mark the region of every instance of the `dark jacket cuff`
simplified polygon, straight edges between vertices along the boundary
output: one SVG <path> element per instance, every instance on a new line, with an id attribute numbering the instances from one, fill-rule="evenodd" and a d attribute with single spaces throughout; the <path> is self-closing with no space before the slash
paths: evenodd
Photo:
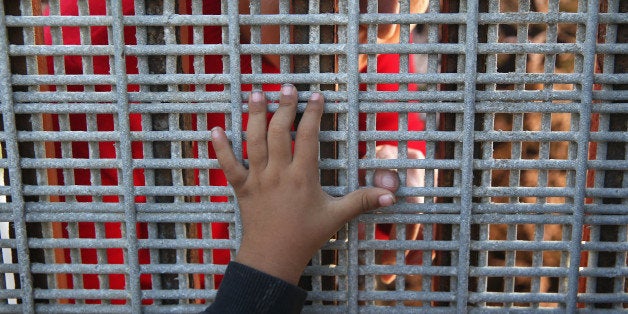
<path id="1" fill-rule="evenodd" d="M 228 266 L 221 284 L 216 296 L 215 302 L 206 309 L 205 313 L 300 313 L 307 295 L 306 291 L 290 283 L 245 265 L 231 261 Z"/>

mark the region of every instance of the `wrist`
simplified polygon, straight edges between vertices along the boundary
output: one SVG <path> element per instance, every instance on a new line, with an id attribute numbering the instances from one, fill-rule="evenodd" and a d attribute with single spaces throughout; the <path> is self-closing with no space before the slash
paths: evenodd
<path id="1" fill-rule="evenodd" d="M 235 257 L 235 261 L 242 264 L 283 280 L 294 285 L 297 285 L 307 262 L 305 264 L 289 257 L 292 255 L 279 252 L 275 252 L 276 250 L 270 249 L 257 249 L 248 246 L 243 242 Z M 258 248 L 262 248 L 264 246 L 253 246 Z"/>

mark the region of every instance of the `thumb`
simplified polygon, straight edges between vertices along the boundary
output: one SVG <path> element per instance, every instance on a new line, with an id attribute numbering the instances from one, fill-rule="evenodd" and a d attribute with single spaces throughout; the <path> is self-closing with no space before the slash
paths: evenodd
<path id="1" fill-rule="evenodd" d="M 395 196 L 388 190 L 381 188 L 364 188 L 355 191 L 339 199 L 337 198 L 339 215 L 346 221 L 350 220 L 360 214 L 364 212 L 376 209 L 380 207 L 392 206 L 396 201 Z"/>

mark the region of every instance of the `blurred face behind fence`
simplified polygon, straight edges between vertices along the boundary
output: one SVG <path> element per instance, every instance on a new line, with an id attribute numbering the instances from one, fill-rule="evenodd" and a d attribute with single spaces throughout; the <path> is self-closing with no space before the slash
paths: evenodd
<path id="1" fill-rule="evenodd" d="M 378 26 L 378 42 L 383 43 L 397 43 L 399 40 L 399 25 L 395 24 L 382 24 Z M 400 7 L 399 0 L 378 0 L 378 13 L 389 14 L 400 13 Z M 426 12 L 428 4 L 428 0 L 410 0 L 410 13 L 422 13 Z M 360 0 L 360 9 L 361 13 L 366 13 L 369 0 Z M 361 42 L 365 42 L 366 38 L 366 27 L 362 26 L 360 29 L 360 38 Z"/>
<path id="2" fill-rule="evenodd" d="M 378 26 L 378 43 L 395 43 L 399 42 L 399 25 L 395 24 L 382 24 Z M 262 44 L 278 44 L 280 33 L 278 25 L 266 25 L 261 27 L 261 40 Z M 378 0 L 378 13 L 389 14 L 399 13 L 400 9 L 399 0 Z M 261 14 L 279 14 L 279 0 L 261 0 L 260 7 Z M 422 13 L 426 12 L 428 4 L 428 0 L 410 0 L 410 13 Z M 250 14 L 250 4 L 249 0 L 239 1 L 241 14 Z M 244 42 L 250 42 L 250 26 L 243 26 L 241 35 Z M 265 56 L 266 60 L 278 68 L 279 66 L 279 55 Z M 361 26 L 359 38 L 362 43 L 366 42 L 367 36 L 367 26 Z M 360 0 L 360 12 L 366 14 L 369 0 Z M 361 69 L 363 65 L 361 59 Z"/>

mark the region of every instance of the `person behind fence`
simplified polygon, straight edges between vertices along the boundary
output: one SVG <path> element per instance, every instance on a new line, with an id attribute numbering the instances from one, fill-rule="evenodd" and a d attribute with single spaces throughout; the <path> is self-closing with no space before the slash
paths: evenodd
<path id="1" fill-rule="evenodd" d="M 267 126 L 267 102 L 262 91 L 253 91 L 249 96 L 248 147 L 249 164 L 247 168 L 236 159 L 224 130 L 219 126 L 211 130 L 212 143 L 221 167 L 234 190 L 240 211 L 243 231 L 241 244 L 234 261 L 230 262 L 215 300 L 203 313 L 299 313 L 304 303 L 307 293 L 296 285 L 311 256 L 345 223 L 361 213 L 395 203 L 395 196 L 387 189 L 374 187 L 358 189 L 343 197 L 333 197 L 324 192 L 321 187 L 318 168 L 319 128 L 324 106 L 323 96 L 317 92 L 311 95 L 297 129 L 293 151 L 290 131 L 297 111 L 297 90 L 292 84 L 285 84 L 281 89 L 278 109 Z"/>
<path id="2" fill-rule="evenodd" d="M 110 68 L 110 56 L 93 56 L 93 62 L 85 63 L 82 56 L 65 56 L 48 58 L 48 73 L 75 75 L 90 73 L 106 75 L 113 74 Z M 73 178 L 64 178 L 64 173 L 59 171 L 60 183 L 72 179 L 76 185 L 92 185 L 100 179 L 100 185 L 119 186 L 118 169 L 100 169 L 99 179 L 93 178 L 89 169 L 75 169 Z M 84 45 L 80 27 L 64 26 L 59 28 L 46 28 L 44 34 L 45 43 L 51 45 Z M 194 67 L 194 62 L 180 65 L 183 73 L 223 73 L 223 55 L 204 55 L 203 59 L 204 67 Z M 381 169 L 374 172 L 373 185 L 395 192 L 401 184 L 395 171 Z M 377 56 L 377 73 L 399 73 L 399 54 L 382 54 Z M 382 131 L 398 130 L 398 114 L 394 112 L 383 112 L 376 115 L 376 129 Z M 399 42 L 399 25 L 379 25 L 377 35 L 378 44 Z M 89 39 L 91 45 L 111 45 L 109 30 L 107 26 L 90 26 Z M 397 158 L 397 141 L 377 141 L 376 158 Z M 88 119 L 85 114 L 70 114 L 64 125 L 72 131 L 88 131 Z M 203 44 L 222 44 L 222 26 L 202 27 Z M 79 15 L 77 0 L 61 0 L 52 11 L 62 15 Z M 119 156 L 115 142 L 100 141 L 98 145 L 97 158 L 107 159 Z M 280 73 L 278 55 L 263 55 L 261 73 Z M 114 114 L 97 114 L 97 131 L 116 131 Z M 278 43 L 279 25 L 264 25 L 262 31 L 262 44 Z M 130 131 L 150 131 L 150 123 L 143 122 L 147 115 L 130 113 Z M 407 158 L 423 158 L 426 143 L 419 141 L 409 141 L 407 147 Z M 108 1 L 89 0 L 89 15 L 105 15 L 110 11 Z M 377 239 L 393 239 L 397 235 L 393 224 L 378 224 L 375 229 Z M 104 238 L 123 238 L 123 227 L 120 222 L 106 222 Z M 85 142 L 72 142 L 72 158 L 91 158 L 89 145 Z M 228 223 L 212 223 L 210 234 L 213 239 L 229 239 Z M 110 264 L 125 264 L 123 248 L 107 248 L 106 261 Z M 202 1 L 202 13 L 206 15 L 221 15 L 221 0 Z M 229 249 L 213 249 L 212 254 L 212 264 L 227 264 L 231 258 Z M 80 222 L 78 228 L 80 238 L 95 238 L 97 233 L 93 222 Z M 410 112 L 407 116 L 408 131 L 422 130 L 425 126 L 418 113 Z M 421 186 L 423 181 L 421 170 L 408 168 L 406 186 Z M 80 249 L 80 264 L 98 264 L 96 249 Z M 398 0 L 379 0 L 379 13 L 399 13 Z M 97 274 L 83 274 L 83 289 L 99 289 L 102 284 Z M 109 274 L 108 289 L 125 289 L 125 279 L 123 274 Z M 209 182 L 214 186 L 226 185 L 227 181 L 219 169 L 209 169 Z M 278 0 L 260 0 L 262 14 L 278 14 Z M 138 56 L 126 55 L 126 74 L 139 74 Z M 125 45 L 137 45 L 136 26 L 124 26 Z M 225 113 L 208 113 L 207 125 L 225 127 Z M 395 253 L 392 251 L 377 251 L 378 264 L 395 264 Z M 136 186 L 152 185 L 147 180 L 144 169 L 135 169 L 133 181 Z M 146 149 L 141 141 L 133 141 L 132 146 L 133 159 L 143 159 Z M 252 73 L 251 55 L 241 55 L 241 74 Z M 123 15 L 135 15 L 136 3 L 132 0 L 122 0 Z M 411 0 L 412 13 L 426 12 L 427 0 Z M 419 225 L 407 225 L 407 239 L 420 239 Z M 377 84 L 377 91 L 398 91 L 399 85 L 395 83 Z M 152 280 L 150 274 L 142 274 L 140 280 L 142 289 L 152 289 Z M 188 32 L 179 32 L 182 42 L 194 43 L 192 27 L 187 27 Z M 420 263 L 420 251 L 407 251 L 408 264 Z M 139 264 L 149 264 L 151 259 L 149 250 L 139 250 Z M 206 84 L 203 89 L 208 92 L 224 91 L 226 87 L 221 84 Z M 137 238 L 148 239 L 147 223 L 139 223 Z M 262 91 L 280 91 L 281 86 L 277 84 L 263 84 Z M 250 39 L 249 28 L 242 26 L 241 41 L 246 44 Z M 249 1 L 241 0 L 240 14 L 249 14 Z M 110 92 L 112 87 L 107 85 L 94 85 L 95 92 Z M 102 196 L 103 202 L 121 202 L 117 195 Z M 85 86 L 64 86 L 70 92 L 84 92 Z M 226 202 L 227 198 L 223 196 L 210 196 L 210 202 Z M 93 202 L 93 197 L 87 196 L 77 196 L 77 202 Z M 65 255 L 65 263 L 77 263 L 67 249 Z M 360 114 L 360 130 L 366 129 L 366 115 Z M 386 284 L 394 280 L 394 275 L 377 277 Z M 129 84 L 128 93 L 141 92 L 138 85 Z M 360 27 L 360 40 L 365 42 L 367 27 Z M 185 4 L 182 8 L 191 13 L 191 1 L 179 1 Z M 365 70 L 367 60 L 363 55 L 360 59 L 360 69 Z M 360 143 L 359 152 L 362 157 L 366 152 L 366 143 Z M 146 203 L 146 196 L 137 195 L 135 203 Z M 252 85 L 243 83 L 242 91 L 251 91 Z M 197 238 L 203 238 L 203 227 L 199 224 Z M 366 11 L 366 0 L 361 0 L 360 5 L 362 12 Z M 192 118 L 192 130 L 198 130 L 196 119 Z M 215 158 L 215 152 L 209 147 L 208 158 Z M 408 84 L 408 91 L 417 90 L 416 84 Z M 56 156 L 62 156 L 60 145 L 56 145 Z M 198 144 L 194 143 L 194 157 L 198 157 Z M 199 169 L 195 174 L 195 183 L 199 185 Z M 62 124 L 57 120 L 54 130 L 59 130 Z M 409 71 L 414 72 L 413 62 L 409 62 Z M 115 304 L 124 303 L 124 300 L 111 300 Z M 221 282 L 218 275 L 215 282 L 217 288 Z M 68 288 L 72 288 L 73 280 L 68 279 Z M 419 198 L 406 198 L 411 202 L 416 202 Z M 364 228 L 360 228 L 360 236 L 364 238 Z M 99 300 L 87 300 L 88 303 L 99 303 Z M 59 86 L 51 86 L 51 91 L 58 90 Z M 190 91 L 195 91 L 196 86 L 189 86 Z M 245 113 L 243 120 L 245 125 L 248 118 Z M 201 263 L 204 254 L 198 254 Z M 242 155 L 247 158 L 246 148 Z M 93 64 L 90 69 L 83 67 Z"/>

